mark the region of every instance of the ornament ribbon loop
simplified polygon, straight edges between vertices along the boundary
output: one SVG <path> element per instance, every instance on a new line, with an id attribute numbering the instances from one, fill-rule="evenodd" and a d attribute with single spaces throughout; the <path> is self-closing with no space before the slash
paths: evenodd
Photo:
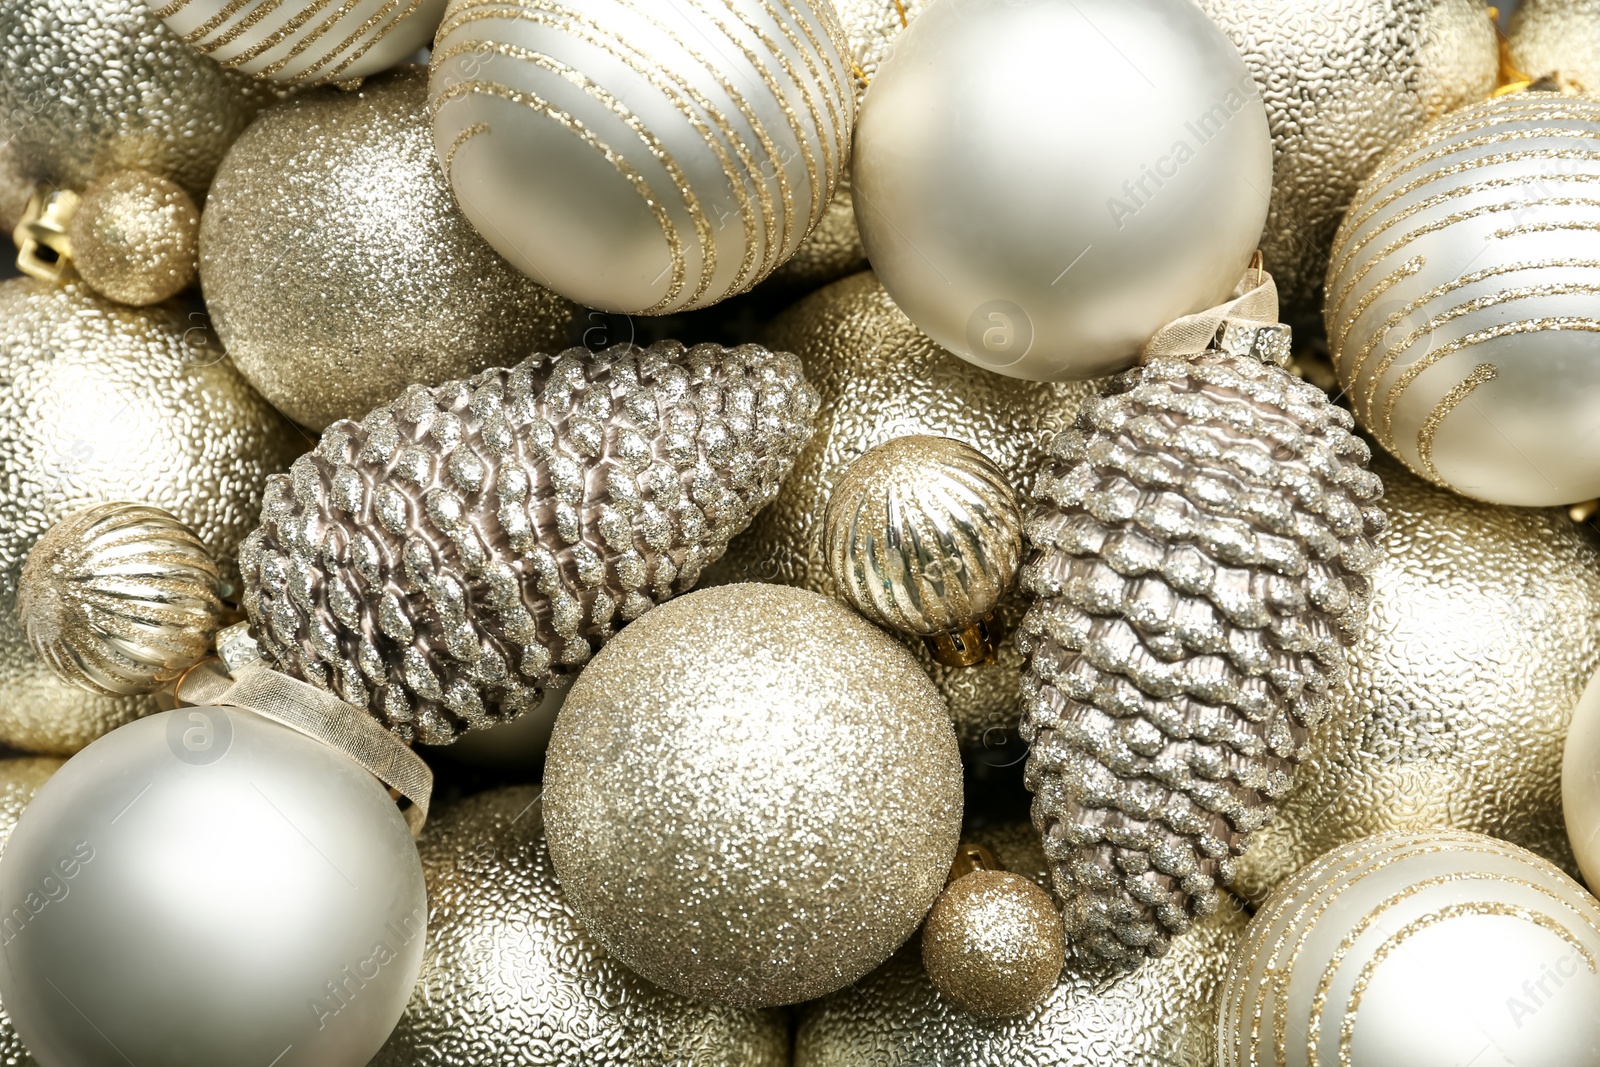
<path id="1" fill-rule="evenodd" d="M 415 753 L 361 709 L 343 701 L 334 694 L 274 670 L 262 660 L 243 623 L 219 633 L 217 642 L 222 661 L 210 660 L 193 669 L 180 680 L 176 695 L 185 704 L 226 706 L 251 711 L 296 730 L 344 754 L 411 803 L 401 811 L 414 837 L 420 835 L 429 809 L 433 778 L 431 768 Z"/>
<path id="2" fill-rule="evenodd" d="M 1197 355 L 1215 344 L 1220 328 L 1232 324 L 1257 329 L 1271 329 L 1279 326 L 1278 296 L 1276 286 L 1270 274 L 1252 266 L 1242 277 L 1228 301 L 1209 309 L 1173 320 L 1155 333 L 1142 350 L 1143 361 L 1164 357 Z"/>

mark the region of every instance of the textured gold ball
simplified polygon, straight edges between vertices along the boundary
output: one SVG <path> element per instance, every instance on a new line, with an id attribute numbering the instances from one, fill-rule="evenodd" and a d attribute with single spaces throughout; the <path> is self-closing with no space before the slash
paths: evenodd
<path id="1" fill-rule="evenodd" d="M 962 773 L 956 741 L 939 694 L 903 647 L 843 605 L 813 592 L 772 585 L 743 584 L 696 591 L 648 612 L 605 645 L 570 689 L 548 748 L 544 787 L 551 853 L 568 899 L 591 933 L 620 961 L 672 992 L 720 1003 L 757 1007 L 808 1000 L 847 985 L 885 960 L 914 932 L 943 886 L 956 848 L 962 813 Z"/>
<path id="2" fill-rule="evenodd" d="M 1256 914 L 1236 947 L 1218 1000 L 1217 1067 L 1323 1067 L 1377 1064 L 1435 1065 L 1481 1063 L 1558 1067 L 1600 1063 L 1600 1019 L 1593 1007 L 1600 994 L 1600 903 L 1550 863 L 1516 846 L 1483 835 L 1455 832 L 1396 832 L 1365 838 L 1324 854 L 1282 885 Z"/>
<path id="3" fill-rule="evenodd" d="M 269 110 L 237 143 L 220 170 L 202 219 L 200 272 L 205 296 L 221 339 L 244 375 L 284 413 L 306 426 L 320 430 L 340 418 L 360 418 L 413 383 L 431 385 L 519 362 L 533 351 L 562 351 L 577 309 L 517 272 L 488 246 L 459 211 L 434 156 L 428 128 L 425 69 L 409 67 L 370 81 L 356 93 L 323 88 L 301 94 Z"/>
<path id="4" fill-rule="evenodd" d="M 422 973 L 408 1009 L 370 1067 L 573 1067 L 789 1067 L 788 1025 L 782 1012 L 742 1010 L 693 1002 L 654 987 L 618 962 L 589 935 L 565 899 L 546 845 L 539 789 L 515 786 L 480 794 L 441 811 L 431 818 L 419 845 L 429 896 L 428 942 Z"/>
<path id="5" fill-rule="evenodd" d="M 0 851 L 2 851 L 23 811 L 36 792 L 65 761 L 44 756 L 0 759 Z M 0 1063 L 8 1067 L 37 1067 L 37 1063 L 28 1052 L 4 1008 L 0 1005 Z"/>
<path id="6" fill-rule="evenodd" d="M 801 1010 L 794 1067 L 859 1067 L 877 1065 L 959 1067 L 1203 1067 L 1212 1067 L 1215 1053 L 1215 997 L 1227 964 L 1227 954 L 1249 919 L 1239 906 L 1227 906 L 1196 922 L 1165 956 L 1129 973 L 1111 976 L 1070 966 L 1062 971 L 1046 999 L 1022 1017 L 1000 1020 L 967 1013 L 938 992 L 924 970 L 915 945 L 910 945 L 860 983 Z M 992 849 L 1003 866 L 1042 887 L 1049 883 L 1035 829 L 1025 822 L 969 832 L 967 836 Z"/>
<path id="7" fill-rule="evenodd" d="M 63 519 L 45 533 L 27 555 L 19 583 L 18 608 L 30 645 L 62 680 L 92 692 L 114 695 L 149 694 L 202 659 L 223 619 L 219 569 L 195 534 L 165 510 L 118 502 L 91 507 Z"/>
<path id="8" fill-rule="evenodd" d="M 96 181 L 84 194 L 69 227 L 73 263 L 86 284 L 105 298 L 140 307 L 168 299 L 188 287 L 195 278 L 200 216 L 187 192 L 173 181 L 136 171 L 121 171 Z"/>
<path id="9" fill-rule="evenodd" d="M 922 936 L 922 961 L 936 989 L 960 1008 L 974 1014 L 1000 1017 L 1022 1015 L 1053 990 L 1065 959 L 1064 929 L 1059 911 L 1049 893 L 1021 875 L 1005 871 L 976 870 L 956 880 L 941 895 L 925 921 Z"/>
<path id="10" fill-rule="evenodd" d="M 257 520 L 266 477 L 285 468 L 310 443 L 250 388 L 212 339 L 204 316 L 165 305 L 142 309 L 125 308 L 94 296 L 77 283 L 54 288 L 28 278 L 0 284 L 0 399 L 0 467 L 9 483 L 0 500 L 0 692 L 0 742 L 55 755 L 74 752 L 110 729 L 156 709 L 153 698 L 95 696 L 60 681 L 30 648 L 15 606 L 22 563 L 42 535 L 59 520 L 94 503 L 128 499 L 166 509 L 192 530 L 223 567 L 224 580 L 237 589 L 237 571 L 230 558 Z"/>
<path id="11" fill-rule="evenodd" d="M 1393 460 L 1376 453 L 1371 468 L 1383 478 L 1388 528 L 1379 540 L 1380 559 L 1369 577 L 1372 593 L 1365 634 L 1349 649 L 1347 677 L 1330 691 L 1329 716 L 1313 732 L 1292 791 L 1269 824 L 1253 833 L 1249 849 L 1238 861 L 1234 890 L 1258 902 L 1276 885 L 1324 851 L 1362 837 L 1391 830 L 1465 829 L 1507 839 L 1575 871 L 1562 817 L 1560 786 L 1563 744 L 1573 707 L 1600 661 L 1600 554 L 1590 533 L 1561 511 L 1490 507 L 1436 488 L 1406 473 Z"/>
<path id="12" fill-rule="evenodd" d="M 0 0 L 0 114 L 6 115 L 6 137 L 16 146 L 33 177 L 76 190 L 113 171 L 135 168 L 175 180 L 196 197 L 203 194 L 228 147 L 272 96 L 246 76 L 229 72 L 194 51 L 153 15 L 145 0 Z"/>
<path id="13" fill-rule="evenodd" d="M 1533 78 L 1555 76 L 1565 83 L 1589 93 L 1600 92 L 1600 0 L 1521 0 L 1512 12 L 1508 29 L 1510 62 L 1515 69 Z"/>
<path id="14" fill-rule="evenodd" d="M 725 560 L 708 571 L 708 580 L 775 581 L 838 596 L 841 592 L 830 576 L 823 535 L 826 506 L 845 467 L 868 449 L 894 438 L 918 433 L 950 437 L 975 447 L 995 463 L 1026 505 L 1035 474 L 1057 432 L 1071 427 L 1081 401 L 1099 390 L 1100 382 L 1038 383 L 1003 377 L 960 360 L 919 331 L 894 304 L 871 272 L 862 272 L 816 292 L 781 315 L 766 332 L 765 344 L 800 356 L 807 378 L 822 394 L 817 431 L 775 499 L 730 546 Z M 998 746 L 1016 727 L 1020 714 L 1019 681 L 1023 662 L 1010 636 L 1026 607 L 1014 591 L 1001 601 L 996 624 L 1001 635 L 995 664 L 956 668 L 939 665 L 920 639 L 905 639 L 946 697 L 962 744 Z"/>
<path id="15" fill-rule="evenodd" d="M 1496 33 L 1483 0 L 1200 0 L 1201 5 L 1234 41 L 1255 77 L 1267 110 L 1274 143 L 1274 165 L 1269 216 L 1260 246 L 1289 316 L 1314 315 L 1336 229 L 1356 190 L 1391 147 L 1450 109 L 1485 98 L 1495 88 L 1498 60 Z"/>

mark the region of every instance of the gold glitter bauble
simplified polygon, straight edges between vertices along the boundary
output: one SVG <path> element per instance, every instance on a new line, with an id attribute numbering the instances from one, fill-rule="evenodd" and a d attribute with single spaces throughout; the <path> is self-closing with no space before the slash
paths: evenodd
<path id="1" fill-rule="evenodd" d="M 1362 839 L 1319 857 L 1284 884 L 1258 912 L 1234 951 L 1218 1001 L 1217 1061 L 1220 1067 L 1361 1067 L 1368 1065 L 1512 1067 L 1593 1067 L 1600 1062 L 1600 1017 L 1593 1008 L 1600 991 L 1600 903 L 1552 865 L 1527 851 L 1483 835 L 1445 832 L 1385 834 Z"/>
<path id="2" fill-rule="evenodd" d="M 1215 994 L 1225 970 L 1228 952 L 1248 922 L 1241 907 L 1227 906 L 1196 922 L 1166 956 L 1120 976 L 1066 968 L 1045 1000 L 1021 1018 L 995 1020 L 966 1013 L 940 995 L 924 971 L 914 943 L 859 983 L 803 1009 L 797 1037 L 795 1067 L 1040 1067 L 1211 1067 L 1214 1061 Z M 1049 882 L 1035 830 L 1024 822 L 967 834 L 993 851 L 1002 865 L 1043 887 Z"/>
<path id="3" fill-rule="evenodd" d="M 962 770 L 941 697 L 903 647 L 840 603 L 806 590 L 744 583 L 693 592 L 644 614 L 602 649 L 570 689 L 548 749 L 544 784 L 551 853 L 568 898 L 589 929 L 618 959 L 666 989 L 699 999 L 749 1007 L 810 1000 L 848 984 L 886 960 L 914 931 L 941 890 L 955 853 L 962 814 Z"/>
<path id="4" fill-rule="evenodd" d="M 69 226 L 73 263 L 86 284 L 100 295 L 127 305 L 143 306 L 166 300 L 184 290 L 195 279 L 200 215 L 185 189 L 171 181 L 137 171 L 122 171 L 98 180 L 85 191 Z"/>
<path id="5" fill-rule="evenodd" d="M 1382 505 L 1390 524 L 1378 541 L 1380 560 L 1369 575 L 1371 598 L 1364 635 L 1349 649 L 1347 677 L 1330 691 L 1328 718 L 1313 731 L 1293 789 L 1269 824 L 1252 834 L 1248 851 L 1239 859 L 1233 890 L 1256 901 L 1321 852 L 1361 837 L 1391 830 L 1466 829 L 1507 839 L 1575 871 L 1563 824 L 1560 793 L 1563 742 L 1574 705 L 1600 662 L 1600 554 L 1589 531 L 1572 523 L 1564 511 L 1517 509 L 1480 504 L 1430 486 L 1376 453 L 1371 468 L 1386 484 Z"/>
<path id="6" fill-rule="evenodd" d="M 45 757 L 0 759 L 0 851 L 2 851 L 23 811 L 36 792 L 65 761 Z M 0 1064 L 4 1067 L 37 1067 L 37 1063 L 28 1052 L 4 1008 L 0 1005 Z"/>
<path id="7" fill-rule="evenodd" d="M 245 376 L 282 411 L 304 425 L 320 430 L 340 418 L 360 418 L 413 383 L 430 385 L 519 361 L 534 351 L 561 351 L 578 310 L 519 273 L 492 250 L 462 215 L 438 168 L 429 132 L 424 68 L 409 67 L 368 82 L 359 92 L 315 89 L 272 108 L 238 141 L 220 170 L 202 219 L 200 270 L 205 296 L 223 342 Z"/>
<path id="8" fill-rule="evenodd" d="M 1026 511 L 1033 479 L 1056 433 L 1071 426 L 1082 401 L 1100 390 L 1099 382 L 1039 383 L 1003 377 L 959 359 L 925 336 L 893 303 L 871 272 L 863 272 L 815 292 L 779 317 L 765 334 L 765 344 L 800 356 L 807 378 L 823 396 L 817 431 L 775 499 L 731 545 L 723 562 L 708 570 L 708 581 L 774 581 L 839 595 L 829 575 L 823 538 L 824 513 L 838 478 L 851 461 L 879 443 L 910 434 L 932 434 L 966 442 L 991 459 L 1019 493 Z M 938 665 L 920 639 L 905 638 L 947 698 L 960 740 L 966 745 L 996 744 L 1015 730 L 1020 714 L 1019 682 L 1023 661 L 1010 636 L 1026 606 L 1015 591 L 1002 600 L 996 626 L 1001 635 L 995 664 L 955 668 Z"/>
<path id="9" fill-rule="evenodd" d="M 223 566 L 225 581 L 238 582 L 231 555 L 256 522 L 267 475 L 282 470 L 310 443 L 247 385 L 211 337 L 204 314 L 166 305 L 134 310 L 102 300 L 76 284 L 55 288 L 27 278 L 0 287 L 0 469 L 8 483 L 0 500 L 0 693 L 0 741 L 30 750 L 62 754 L 76 751 L 106 731 L 157 708 L 151 697 L 97 697 L 59 681 L 29 647 L 16 608 L 17 585 L 24 559 L 44 531 L 69 514 L 105 500 L 131 500 L 166 509 L 196 533 Z"/>
<path id="10" fill-rule="evenodd" d="M 513 787 L 480 794 L 434 815 L 419 844 L 429 895 L 428 943 L 421 976 L 401 1023 L 369 1067 L 719 1067 L 789 1067 L 788 1026 L 782 1012 L 742 1010 L 693 1002 L 656 988 L 617 962 L 589 935 L 565 899 L 545 843 L 539 788 Z"/>
<path id="11" fill-rule="evenodd" d="M 1288 315 L 1314 314 L 1336 228 L 1358 187 L 1394 145 L 1452 108 L 1487 97 L 1495 87 L 1498 64 L 1496 33 L 1483 0 L 1199 0 L 1202 7 L 1235 42 L 1262 92 L 1274 141 L 1274 164 L 1269 215 L 1261 245 Z"/>
<path id="12" fill-rule="evenodd" d="M 998 1017 L 1024 1014 L 1053 990 L 1065 960 L 1064 930 L 1060 914 L 1049 892 L 1017 873 L 979 869 L 957 879 L 941 895 L 925 921 L 921 943 L 922 960 L 932 982 L 946 998 L 970 1013 Z"/>
<path id="13" fill-rule="evenodd" d="M 195 196 L 202 196 L 227 148 L 272 96 L 246 76 L 229 72 L 195 52 L 153 15 L 145 0 L 0 0 L 0 106 L 5 138 L 15 145 L 32 177 L 80 190 L 104 174 L 132 167 L 175 180 Z"/>
<path id="14" fill-rule="evenodd" d="M 19 581 L 18 610 L 31 646 L 61 679 L 92 692 L 116 695 L 151 693 L 204 658 L 223 619 L 219 569 L 195 534 L 165 510 L 115 501 L 79 511 L 51 527 L 28 553 Z"/>
<path id="15" fill-rule="evenodd" d="M 1512 11 L 1508 31 L 1510 64 L 1532 79 L 1555 75 L 1561 81 L 1585 92 L 1600 92 L 1600 0 L 1521 0 Z"/>

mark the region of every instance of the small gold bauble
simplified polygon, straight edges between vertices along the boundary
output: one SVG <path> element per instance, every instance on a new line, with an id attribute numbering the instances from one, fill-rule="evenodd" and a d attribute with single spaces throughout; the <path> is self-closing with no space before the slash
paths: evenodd
<path id="1" fill-rule="evenodd" d="M 414 384 L 435 385 L 494 366 L 510 366 L 536 351 L 563 351 L 577 308 L 524 276 L 494 252 L 463 216 L 439 169 L 429 132 L 424 68 L 407 67 L 368 81 L 358 92 L 312 89 L 271 108 L 241 137 L 219 171 L 201 222 L 200 271 L 205 297 L 220 337 L 240 370 L 280 411 L 319 431 L 340 418 L 360 418 Z"/>
<path id="2" fill-rule="evenodd" d="M 197 536 L 169 513 L 157 508 L 120 502 L 94 506 L 69 516 L 49 529 L 28 553 L 19 582 L 18 608 L 31 646 L 62 680 L 91 692 L 123 696 L 151 693 L 202 659 L 223 619 L 220 571 Z"/>
<path id="3" fill-rule="evenodd" d="M 1485 833 L 1514 842 L 1575 871 L 1562 820 L 1560 788 L 1563 742 L 1573 708 L 1600 660 L 1600 554 L 1589 531 L 1572 523 L 1563 509 L 1534 510 L 1484 505 L 1428 485 L 1376 452 L 1371 467 L 1384 481 L 1388 528 L 1380 539 L 1365 633 L 1349 650 L 1346 678 L 1330 690 L 1328 717 L 1313 732 L 1293 790 L 1239 860 L 1233 890 L 1258 902 L 1277 884 L 1324 851 L 1356 839 L 1391 830 L 1459 829 Z"/>
<path id="4" fill-rule="evenodd" d="M 205 314 L 165 304 L 139 310 L 96 298 L 79 283 L 55 287 L 26 277 L 0 284 L 0 418 L 0 470 L 9 482 L 0 498 L 0 693 L 0 742 L 35 751 L 68 755 L 109 730 L 156 708 L 153 698 L 95 696 L 60 681 L 30 649 L 15 607 L 21 566 L 37 540 L 57 521 L 93 503 L 131 498 L 170 511 L 196 534 L 222 566 L 225 581 L 237 588 L 236 547 L 256 524 L 267 475 L 283 470 L 310 442 L 251 389 L 213 340 Z"/>
<path id="5" fill-rule="evenodd" d="M 1050 894 L 1024 876 L 1006 871 L 978 869 L 957 877 L 943 892 L 924 922 L 921 945 L 923 965 L 936 988 L 956 1005 L 969 1013 L 997 1017 L 1021 1015 L 1041 1001 L 1055 986 L 1066 956 L 1062 918 Z"/>
<path id="6" fill-rule="evenodd" d="M 914 943 L 854 986 L 802 1009 L 796 1043 L 795 1067 L 863 1067 L 867 1065 L 981 1067 L 1212 1067 L 1215 1047 L 1215 997 L 1227 965 L 1227 953 L 1249 921 L 1242 908 L 1235 901 L 1199 921 L 1164 956 L 1130 973 L 1112 974 L 1066 967 L 1045 999 L 1022 1017 L 999 1020 L 967 1013 L 939 994 L 924 970 Z M 1035 829 L 1025 822 L 970 831 L 968 837 L 991 848 L 1001 865 L 1044 888 L 1049 882 Z"/>
<path id="7" fill-rule="evenodd" d="M 1512 10 L 1508 31 L 1509 44 L 1508 58 L 1513 69 L 1532 79 L 1550 76 L 1587 93 L 1600 93 L 1600 0 L 1521 0 Z"/>
<path id="8" fill-rule="evenodd" d="M 36 792 L 65 761 L 46 757 L 0 758 L 0 851 L 2 851 L 22 813 Z M 0 1005 L 0 1063 L 8 1067 L 39 1067 L 28 1052 L 4 1008 Z"/>
<path id="9" fill-rule="evenodd" d="M 845 467 L 868 449 L 896 437 L 928 433 L 966 442 L 991 459 L 1027 505 L 1032 481 L 1056 434 L 1072 425 L 1082 400 L 1100 390 L 1099 382 L 1037 383 L 997 375 L 957 358 L 919 331 L 893 303 L 871 272 L 862 272 L 810 295 L 778 318 L 764 336 L 769 346 L 799 355 L 807 377 L 823 395 L 817 431 L 775 499 L 730 546 L 725 560 L 708 571 L 708 581 L 776 581 L 839 596 L 829 572 L 823 538 L 825 507 Z M 1020 713 L 1018 686 L 1023 662 L 1010 636 L 1025 607 L 1016 591 L 1002 599 L 996 622 L 996 663 L 957 668 L 941 666 L 919 638 L 905 639 L 946 697 L 962 744 L 998 748 L 1008 733 L 1014 734 Z"/>
<path id="10" fill-rule="evenodd" d="M 97 181 L 85 191 L 69 226 L 73 262 L 83 280 L 100 295 L 127 305 L 143 306 L 163 301 L 186 289 L 195 278 L 200 216 L 187 192 L 173 181 L 136 171 L 120 171 Z"/>
<path id="11" fill-rule="evenodd" d="M 419 845 L 429 895 L 428 942 L 422 973 L 406 1013 L 370 1067 L 683 1067 L 789 1067 L 788 1028 L 783 1012 L 742 1010 L 693 1002 L 654 987 L 618 962 L 589 935 L 565 899 L 546 846 L 539 788 L 512 787 L 479 794 L 431 817 Z"/>

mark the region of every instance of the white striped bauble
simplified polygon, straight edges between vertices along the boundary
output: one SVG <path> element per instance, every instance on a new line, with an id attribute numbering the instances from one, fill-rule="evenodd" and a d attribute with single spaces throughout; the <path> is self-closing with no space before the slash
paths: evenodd
<path id="1" fill-rule="evenodd" d="M 610 311 L 656 315 L 704 307 L 752 287 L 790 256 L 823 215 L 848 155 L 855 102 L 837 14 L 822 0 L 451 0 L 435 44 L 430 87 L 436 149 L 464 213 L 496 250 L 544 286 L 581 303 Z"/>
<path id="2" fill-rule="evenodd" d="M 1217 1067 L 1595 1067 L 1600 1054 L 1600 904 L 1564 873 L 1531 852 L 1487 836 L 1462 832 L 1392 832 L 1363 839 L 1322 855 L 1281 886 L 1255 916 L 1235 949 L 1218 1001 Z"/>
<path id="3" fill-rule="evenodd" d="M 389 69 L 430 42 L 447 0 L 154 0 L 147 0 L 156 15 L 196 50 L 228 66 L 260 77 L 299 86 L 350 81 Z"/>
<path id="4" fill-rule="evenodd" d="M 1357 194 L 1335 242 L 1326 283 L 1326 321 L 1335 367 L 1361 425 L 1414 471 L 1439 485 L 1491 502 L 1529 506 L 1571 503 L 1600 496 L 1600 441 L 1592 399 L 1600 387 L 1600 98 L 1522 91 L 1463 108 L 1428 127 L 1388 157 Z"/>

